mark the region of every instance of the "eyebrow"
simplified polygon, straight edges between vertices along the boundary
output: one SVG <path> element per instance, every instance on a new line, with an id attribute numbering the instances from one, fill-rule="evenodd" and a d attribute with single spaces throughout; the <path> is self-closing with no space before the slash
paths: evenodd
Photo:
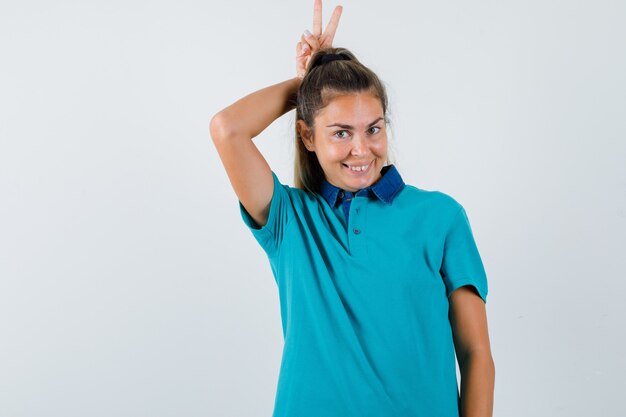
<path id="1" fill-rule="evenodd" d="M 353 129 L 354 127 L 350 125 L 336 123 L 334 124 L 329 125 L 326 127 L 339 127 L 347 129 Z M 379 117 L 379 118 L 369 124 L 368 127 L 370 127 L 380 121 L 384 119 L 383 117 Z"/>

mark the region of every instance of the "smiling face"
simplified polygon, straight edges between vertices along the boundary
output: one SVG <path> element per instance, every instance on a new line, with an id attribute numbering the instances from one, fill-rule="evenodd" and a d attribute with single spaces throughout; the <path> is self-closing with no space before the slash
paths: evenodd
<path id="1" fill-rule="evenodd" d="M 372 185 L 381 178 L 381 170 L 387 162 L 387 144 L 386 125 L 380 99 L 368 92 L 337 95 L 327 106 L 320 110 L 314 121 L 315 134 L 313 138 L 302 119 L 297 121 L 298 129 L 305 145 L 309 151 L 315 152 L 328 182 L 344 190 L 353 192 Z"/>

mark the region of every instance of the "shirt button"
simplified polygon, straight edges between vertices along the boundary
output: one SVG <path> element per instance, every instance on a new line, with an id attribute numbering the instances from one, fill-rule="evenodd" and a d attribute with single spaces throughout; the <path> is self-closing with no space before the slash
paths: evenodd
<path id="1" fill-rule="evenodd" d="M 355 228 L 354 227 L 353 232 L 356 234 L 360 234 L 361 231 L 359 230 L 361 229 Z"/>
<path id="2" fill-rule="evenodd" d="M 339 194 L 339 197 L 342 198 L 344 197 L 344 194 L 342 190 Z"/>

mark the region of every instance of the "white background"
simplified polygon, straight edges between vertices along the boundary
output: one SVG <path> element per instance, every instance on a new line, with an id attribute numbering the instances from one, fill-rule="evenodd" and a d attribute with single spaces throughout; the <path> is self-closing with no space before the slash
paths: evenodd
<path id="1" fill-rule="evenodd" d="M 272 410 L 282 348 L 278 294 L 267 258 L 241 220 L 236 197 L 207 131 L 210 117 L 245 94 L 295 76 L 295 45 L 304 29 L 311 29 L 313 1 L 32 1 L 2 2 L 0 9 L 0 417 L 269 416 Z M 396 165 L 407 184 L 452 195 L 466 208 L 489 280 L 487 311 L 496 375 L 495 416 L 623 416 L 626 240 L 626 4 L 622 1 L 457 1 L 427 2 L 344 0 L 344 10 L 334 44 L 349 48 L 382 78 L 388 88 Z M 292 184 L 294 112 L 289 112 L 254 140 L 283 183 Z M 324 1 L 324 26 L 336 3 Z"/>

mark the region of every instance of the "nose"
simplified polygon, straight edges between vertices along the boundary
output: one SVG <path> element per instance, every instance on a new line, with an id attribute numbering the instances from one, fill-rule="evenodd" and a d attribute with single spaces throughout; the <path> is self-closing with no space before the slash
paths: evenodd
<path id="1" fill-rule="evenodd" d="M 363 136 L 355 133 L 351 142 L 352 142 L 352 147 L 351 154 L 354 155 L 358 156 L 359 155 L 363 155 L 366 151 L 366 147 L 365 138 L 361 137 Z"/>

